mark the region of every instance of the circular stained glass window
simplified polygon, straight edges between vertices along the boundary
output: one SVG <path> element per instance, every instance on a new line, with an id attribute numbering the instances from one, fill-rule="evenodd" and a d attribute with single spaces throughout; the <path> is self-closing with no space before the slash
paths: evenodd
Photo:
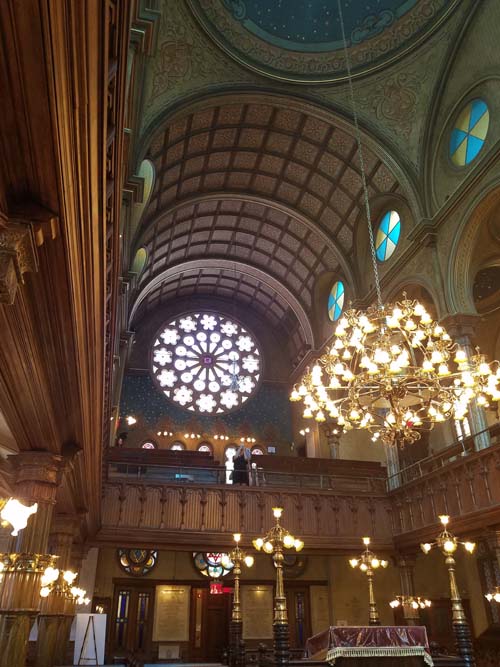
<path id="1" fill-rule="evenodd" d="M 465 106 L 458 116 L 451 134 L 449 151 L 452 162 L 458 166 L 465 166 L 474 160 L 479 153 L 483 146 L 487 135 L 489 124 L 489 111 L 485 102 L 480 99 L 474 99 Z"/>
<path id="2" fill-rule="evenodd" d="M 394 252 L 399 241 L 401 229 L 401 222 L 399 214 L 395 211 L 387 211 L 382 218 L 379 225 L 376 236 L 375 245 L 377 259 L 381 262 L 388 260 Z"/>
<path id="3" fill-rule="evenodd" d="M 328 314 L 331 321 L 334 322 L 339 318 L 342 312 L 344 303 L 345 295 L 344 283 L 340 281 L 336 281 L 331 290 L 328 299 Z"/>
<path id="4" fill-rule="evenodd" d="M 166 396 L 176 404 L 193 412 L 209 414 L 221 414 L 240 407 L 256 390 L 261 370 L 261 355 L 256 341 L 252 334 L 236 321 L 217 313 L 196 312 L 171 320 L 160 332 L 153 345 L 152 368 L 156 380 Z"/>
<path id="5" fill-rule="evenodd" d="M 157 562 L 158 556 L 158 551 L 144 549 L 135 548 L 131 549 L 117 549 L 119 563 L 123 570 L 128 574 L 135 576 L 143 576 L 147 574 L 153 569 Z"/>
<path id="6" fill-rule="evenodd" d="M 193 561 L 196 568 L 199 572 L 205 576 L 215 579 L 225 576 L 233 569 L 234 565 L 229 559 L 228 554 L 219 552 L 193 552 Z"/>

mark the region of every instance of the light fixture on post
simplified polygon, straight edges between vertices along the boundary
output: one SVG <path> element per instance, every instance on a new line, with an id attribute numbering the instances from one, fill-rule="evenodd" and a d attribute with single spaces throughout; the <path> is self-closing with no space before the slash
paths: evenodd
<path id="1" fill-rule="evenodd" d="M 287 667 L 290 658 L 288 618 L 286 600 L 283 581 L 283 549 L 294 549 L 298 552 L 304 548 L 304 542 L 290 534 L 279 522 L 284 508 L 278 507 L 272 509 L 275 520 L 275 524 L 264 537 L 253 539 L 253 545 L 258 551 L 262 550 L 272 556 L 276 570 L 276 584 L 273 615 L 274 655 L 276 667 Z"/>
<path id="2" fill-rule="evenodd" d="M 389 606 L 394 609 L 395 609 L 401 606 L 403 607 L 411 607 L 414 611 L 421 610 L 432 607 L 432 603 L 430 600 L 416 596 L 400 595 L 396 595 L 394 599 L 389 602 Z"/>
<path id="3" fill-rule="evenodd" d="M 443 529 L 437 537 L 435 542 L 421 544 L 421 548 L 424 554 L 428 554 L 434 546 L 439 548 L 445 557 L 445 562 L 448 569 L 450 589 L 450 596 L 452 608 L 452 624 L 458 652 L 466 667 L 472 667 L 475 663 L 473 648 L 470 630 L 464 611 L 456 580 L 455 571 L 455 561 L 454 554 L 460 544 L 468 554 L 472 554 L 475 548 L 475 543 L 468 541 L 463 542 L 458 540 L 453 534 L 448 531 L 449 515 L 440 515 L 439 519 L 443 527 Z"/>
<path id="4" fill-rule="evenodd" d="M 500 603 L 500 586 L 496 586 L 494 590 L 493 591 L 486 594 L 485 593 L 485 598 L 490 602 L 495 601 L 493 602 Z"/>
<path id="5" fill-rule="evenodd" d="M 242 644 L 242 619 L 240 595 L 240 578 L 243 564 L 251 568 L 255 562 L 253 556 L 247 554 L 239 545 L 241 538 L 241 533 L 236 533 L 232 535 L 236 544 L 229 554 L 224 554 L 221 564 L 226 567 L 233 565 L 232 569 L 234 577 L 234 590 L 233 595 L 230 634 L 229 663 L 230 667 L 243 667 L 244 663 L 244 652 Z"/>
<path id="6" fill-rule="evenodd" d="M 353 569 L 357 568 L 366 574 L 368 582 L 369 596 L 369 626 L 376 626 L 380 625 L 380 621 L 374 594 L 373 580 L 374 572 L 380 568 L 387 568 L 388 564 L 388 560 L 380 559 L 370 550 L 369 546 L 371 541 L 369 537 L 363 537 L 362 539 L 365 549 L 359 557 L 350 559 L 349 562 Z"/>
<path id="7" fill-rule="evenodd" d="M 421 438 L 420 431 L 433 428 L 434 424 L 450 419 L 463 420 L 472 401 L 485 408 L 490 401 L 500 401 L 500 365 L 498 361 L 488 362 L 480 352 L 470 357 L 454 343 L 443 327 L 433 320 L 422 304 L 403 295 L 403 300 L 394 304 L 384 304 L 381 291 L 359 125 L 354 95 L 341 1 L 338 5 L 358 153 L 361 179 L 377 302 L 365 311 L 350 309 L 339 319 L 333 340 L 326 351 L 293 389 L 290 400 L 304 402 L 304 417 L 323 422 L 328 415 L 346 429 L 367 429 L 373 438 L 390 445 L 412 443 Z"/>

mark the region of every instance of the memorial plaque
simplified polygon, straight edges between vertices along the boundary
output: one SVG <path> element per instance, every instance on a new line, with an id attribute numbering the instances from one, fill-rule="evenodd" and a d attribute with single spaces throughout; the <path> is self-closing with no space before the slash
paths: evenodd
<path id="1" fill-rule="evenodd" d="M 330 627 L 329 609 L 328 586 L 312 585 L 310 589 L 311 627 L 312 635 L 322 632 Z"/>
<path id="2" fill-rule="evenodd" d="M 267 585 L 245 585 L 241 587 L 241 595 L 243 622 L 243 639 L 269 639 L 273 637 L 273 586 Z"/>
<path id="3" fill-rule="evenodd" d="M 190 597 L 190 586 L 172 585 L 160 585 L 156 587 L 153 635 L 153 641 L 189 641 L 189 619 Z"/>

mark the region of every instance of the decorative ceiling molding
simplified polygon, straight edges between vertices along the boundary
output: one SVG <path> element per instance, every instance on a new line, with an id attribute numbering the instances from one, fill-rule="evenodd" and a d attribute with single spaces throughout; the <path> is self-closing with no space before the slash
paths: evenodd
<path id="1" fill-rule="evenodd" d="M 214 42 L 238 63 L 265 76 L 296 84 L 323 84 L 346 80 L 346 71 L 342 35 L 340 29 L 336 3 L 287 1 L 286 12 L 280 1 L 256 0 L 188 0 L 188 4 L 201 26 Z M 400 58 L 413 49 L 442 25 L 459 4 L 459 0 L 429 0 L 424 3 L 413 0 L 385 0 L 383 7 L 356 3 L 345 3 L 343 11 L 350 57 L 354 76 L 372 72 Z"/>

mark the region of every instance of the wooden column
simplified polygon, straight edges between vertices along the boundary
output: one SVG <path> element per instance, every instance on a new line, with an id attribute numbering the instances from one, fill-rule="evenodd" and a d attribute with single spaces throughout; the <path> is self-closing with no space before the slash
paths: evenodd
<path id="1" fill-rule="evenodd" d="M 42 601 L 41 610 L 38 621 L 38 636 L 36 652 L 36 667 L 50 667 L 65 664 L 66 651 L 75 611 L 75 603 L 54 592 Z M 73 542 L 78 526 L 78 519 L 67 517 L 55 517 L 49 538 L 49 551 L 59 557 L 57 565 L 60 571 L 71 569 L 71 558 Z"/>
<path id="2" fill-rule="evenodd" d="M 13 546 L 13 552 L 43 554 L 48 553 L 48 541 L 53 509 L 61 476 L 62 464 L 62 457 L 46 452 L 24 452 L 12 458 L 16 471 L 16 480 L 14 488 L 14 495 L 27 504 L 38 503 L 38 511 L 29 519 L 27 527 L 20 532 Z M 40 573 L 26 572 L 4 573 L 4 584 L 0 593 L 0 667 L 24 667 L 30 629 L 40 609 Z"/>

